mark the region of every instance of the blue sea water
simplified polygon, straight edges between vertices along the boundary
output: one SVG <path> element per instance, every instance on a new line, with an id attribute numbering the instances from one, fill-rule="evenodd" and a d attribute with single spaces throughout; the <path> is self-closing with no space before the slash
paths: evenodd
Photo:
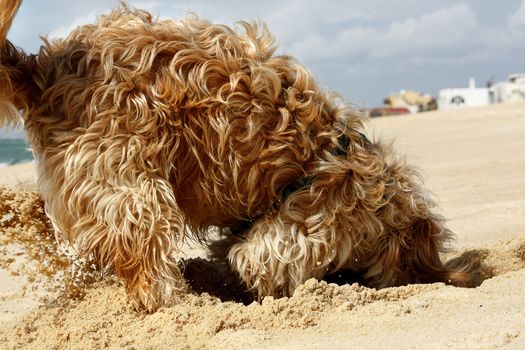
<path id="1" fill-rule="evenodd" d="M 34 159 L 32 153 L 28 148 L 28 146 L 24 139 L 0 139 L 0 167 L 6 166 L 14 164 L 26 162 L 30 161 Z"/>

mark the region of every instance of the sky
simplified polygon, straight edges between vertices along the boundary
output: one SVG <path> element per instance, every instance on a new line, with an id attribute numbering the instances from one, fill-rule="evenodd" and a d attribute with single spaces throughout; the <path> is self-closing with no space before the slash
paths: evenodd
<path id="1" fill-rule="evenodd" d="M 127 1 L 133 6 L 148 10 L 160 18 L 181 18 L 187 10 L 217 23 L 235 26 L 238 20 L 261 20 L 267 23 L 279 46 L 278 53 L 292 55 L 311 70 L 318 81 L 326 88 L 339 92 L 350 102 L 360 107 L 380 106 L 384 97 L 402 89 L 411 89 L 436 96 L 440 88 L 467 87 L 468 78 L 474 77 L 479 85 L 485 85 L 488 80 L 503 81 L 511 73 L 525 72 L 525 0 L 438 0 L 432 1 L 410 0 L 316 0 L 205 0 L 183 1 L 153 0 Z M 8 36 L 11 41 L 28 52 L 36 53 L 41 43 L 38 35 L 46 35 L 51 38 L 65 36 L 76 26 L 94 21 L 97 15 L 106 13 L 119 4 L 117 0 L 72 1 L 68 0 L 25 0 Z"/>

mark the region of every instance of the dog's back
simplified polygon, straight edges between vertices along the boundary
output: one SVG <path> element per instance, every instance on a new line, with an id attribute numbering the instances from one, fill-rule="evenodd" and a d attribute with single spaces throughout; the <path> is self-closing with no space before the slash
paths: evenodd
<path id="1" fill-rule="evenodd" d="M 110 14 L 99 18 L 97 23 L 75 29 L 66 39 L 45 43 L 33 65 L 25 64 L 26 71 L 31 70 L 28 78 L 11 74 L 6 78 L 13 84 L 31 84 L 33 98 L 24 102 L 31 108 L 24 122 L 34 151 L 45 160 L 50 149 L 56 159 L 57 150 L 78 142 L 85 134 L 96 134 L 99 138 L 93 140 L 96 153 L 103 152 L 105 139 L 113 146 L 124 135 L 134 135 L 140 145 L 148 145 L 148 163 L 172 169 L 162 169 L 162 177 L 168 177 L 178 196 L 178 203 L 194 229 L 211 225 L 227 225 L 268 212 L 284 186 L 304 176 L 313 168 L 312 161 L 326 148 L 331 147 L 337 136 L 337 116 L 349 123 L 358 119 L 336 106 L 317 85 L 309 72 L 290 57 L 274 55 L 273 39 L 264 26 L 243 23 L 244 31 L 238 31 L 191 16 L 177 21 L 154 21 L 148 13 L 122 6 Z M 16 11 L 16 2 L 7 2 L 7 19 L 2 26 L 5 32 Z M 11 100 L 23 90 L 16 88 L 6 94 Z M 19 62 L 26 63 L 29 59 L 15 49 Z M 16 109 L 25 109 L 20 103 Z M 6 64 L 4 69 L 14 69 Z"/>

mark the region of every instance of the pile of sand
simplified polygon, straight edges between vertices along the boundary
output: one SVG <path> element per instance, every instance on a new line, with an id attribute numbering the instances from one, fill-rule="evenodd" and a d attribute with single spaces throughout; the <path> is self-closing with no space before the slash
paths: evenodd
<path id="1" fill-rule="evenodd" d="M 266 298 L 260 302 L 254 301 L 238 287 L 226 268 L 202 258 L 187 259 L 185 274 L 195 292 L 185 295 L 179 303 L 151 314 L 134 311 L 120 282 L 109 274 L 92 271 L 89 264 L 79 259 L 67 245 L 58 244 L 37 194 L 23 189 L 0 188 L 0 349 L 106 348 L 145 349 L 255 349 L 388 348 L 521 349 L 525 347 L 525 193 L 525 145 L 520 130 L 525 130 L 525 105 L 496 106 L 462 112 L 438 113 L 374 120 L 372 126 L 375 134 L 396 135 L 398 147 L 420 166 L 431 188 L 442 202 L 445 215 L 450 218 L 449 226 L 458 234 L 457 250 L 447 258 L 478 258 L 481 262 L 479 287 L 467 289 L 448 286 L 439 283 L 373 290 L 354 284 L 337 285 L 311 279 L 298 288 L 292 298 Z"/>

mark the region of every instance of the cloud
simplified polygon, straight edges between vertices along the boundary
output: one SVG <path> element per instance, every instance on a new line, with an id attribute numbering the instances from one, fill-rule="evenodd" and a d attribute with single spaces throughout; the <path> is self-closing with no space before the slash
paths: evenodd
<path id="1" fill-rule="evenodd" d="M 160 7 L 161 5 L 162 4 L 158 1 L 142 1 L 138 0 L 140 1 L 131 1 L 129 4 L 134 7 L 137 8 L 149 11 L 152 11 Z"/>
<path id="2" fill-rule="evenodd" d="M 326 2 L 311 0 L 291 0 L 278 5 L 274 11 L 267 13 L 264 18 L 272 30 L 284 44 L 288 44 L 296 40 L 303 38 L 305 34 L 317 33 L 327 36 L 338 26 L 345 26 L 352 22 L 371 19 L 371 15 L 366 11 L 360 10 L 353 6 L 349 6 L 347 1 L 341 0 L 335 0 L 330 2 L 328 7 Z"/>
<path id="3" fill-rule="evenodd" d="M 477 18 L 468 4 L 459 4 L 454 6 L 440 9 L 432 13 L 423 15 L 418 18 L 410 18 L 401 22 L 394 22 L 386 33 L 377 33 L 380 35 L 379 44 L 375 49 L 374 56 L 390 56 L 394 54 L 399 54 L 403 55 L 417 53 L 434 53 L 440 50 L 444 50 L 462 47 L 467 42 L 472 39 L 475 32 Z"/>
<path id="4" fill-rule="evenodd" d="M 48 36 L 50 39 L 59 38 L 63 38 L 67 36 L 71 31 L 79 26 L 94 22 L 98 16 L 94 12 L 88 13 L 90 14 L 80 16 L 75 18 L 67 24 L 55 28 L 49 32 Z"/>
<path id="5" fill-rule="evenodd" d="M 290 47 L 292 52 L 298 52 L 299 56 L 308 57 L 310 62 L 318 62 L 324 60 L 352 60 L 362 59 L 387 60 L 393 57 L 406 57 L 424 54 L 434 56 L 437 52 L 457 49 L 462 50 L 473 43 L 477 22 L 475 14 L 467 4 L 460 4 L 439 9 L 431 13 L 396 21 L 384 28 L 377 25 L 363 25 L 342 27 L 336 32 L 325 35 L 321 32 L 306 32 L 302 38 L 298 38 Z"/>

